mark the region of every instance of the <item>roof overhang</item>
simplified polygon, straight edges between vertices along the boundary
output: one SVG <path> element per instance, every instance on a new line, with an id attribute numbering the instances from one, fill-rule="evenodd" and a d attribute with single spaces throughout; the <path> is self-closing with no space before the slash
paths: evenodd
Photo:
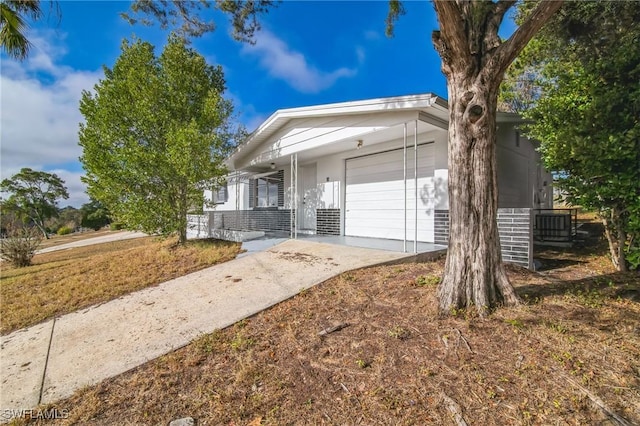
<path id="1" fill-rule="evenodd" d="M 253 148 L 259 145 L 292 120 L 319 117 L 325 117 L 380 113 L 394 111 L 419 111 L 420 120 L 446 130 L 448 121 L 448 104 L 445 99 L 430 93 L 422 94 L 354 101 L 302 107 L 278 110 L 265 121 L 242 143 L 236 148 L 226 162 L 229 168 L 234 169 L 234 165 L 237 159 L 241 158 L 250 153 Z"/>

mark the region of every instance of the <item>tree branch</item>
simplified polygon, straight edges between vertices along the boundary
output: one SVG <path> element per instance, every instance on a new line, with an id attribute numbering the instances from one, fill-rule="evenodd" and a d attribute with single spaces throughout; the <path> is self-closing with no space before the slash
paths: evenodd
<path id="1" fill-rule="evenodd" d="M 471 63 L 471 56 L 467 39 L 464 28 L 465 22 L 460 7 L 456 2 L 449 0 L 434 0 L 434 6 L 437 16 L 440 30 L 433 33 L 432 38 L 434 45 L 440 56 L 443 62 L 443 66 L 450 67 L 454 58 L 459 62 L 459 66 L 465 68 Z M 454 52 L 453 56 L 449 52 Z"/>
<path id="2" fill-rule="evenodd" d="M 504 18 L 505 13 L 516 3 L 516 0 L 501 0 L 495 4 L 492 12 L 487 24 L 486 34 L 492 38 L 485 40 L 485 50 L 493 49 L 501 45 L 501 41 L 498 35 L 498 30 Z"/>
<path id="3" fill-rule="evenodd" d="M 491 72 L 496 78 L 501 78 L 508 67 L 526 45 L 551 17 L 563 4 L 563 0 L 542 0 L 528 16 L 525 22 L 519 26 L 508 40 L 499 46 L 491 61 L 493 65 Z M 506 0 L 505 3 L 511 0 Z"/>

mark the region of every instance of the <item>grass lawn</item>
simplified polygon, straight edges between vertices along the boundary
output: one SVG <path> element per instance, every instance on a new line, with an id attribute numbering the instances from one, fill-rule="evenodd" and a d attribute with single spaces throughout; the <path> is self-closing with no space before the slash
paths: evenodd
<path id="1" fill-rule="evenodd" d="M 235 325 L 206 336 L 185 347 L 124 374 L 78 392 L 74 396 L 49 407 L 69 411 L 70 419 L 41 424 L 156 425 L 189 415 L 201 425 L 322 424 L 453 424 L 459 415 L 469 424 L 485 425 L 612 424 L 605 411 L 624 417 L 631 424 L 640 424 L 640 276 L 613 272 L 606 259 L 606 247 L 599 243 L 570 250 L 547 250 L 537 253 L 545 269 L 538 273 L 509 266 L 509 275 L 524 303 L 519 308 L 499 309 L 487 319 L 479 319 L 471 312 L 460 311 L 447 318 L 437 316 L 436 286 L 443 267 L 443 260 L 428 263 L 373 267 L 345 273 Z M 318 332 L 339 325 L 344 327 L 322 336 Z"/>
<path id="2" fill-rule="evenodd" d="M 154 237 L 142 238 L 94 245 L 36 255 L 32 266 L 24 268 L 13 268 L 3 261 L 0 277 L 0 314 L 1 320 L 0 333 L 6 334 L 17 329 L 33 325 L 49 318 L 113 299 L 128 293 L 148 287 L 234 258 L 240 250 L 240 244 L 214 240 L 190 241 L 183 247 L 175 245 L 175 240 L 161 240 Z"/>
<path id="3" fill-rule="evenodd" d="M 108 229 L 100 229 L 102 230 L 94 231 L 79 232 L 63 235 L 51 235 L 49 239 L 43 239 L 38 248 L 38 249 L 42 249 L 55 246 L 91 238 L 104 236 L 117 233 L 123 231 L 112 231 Z"/>

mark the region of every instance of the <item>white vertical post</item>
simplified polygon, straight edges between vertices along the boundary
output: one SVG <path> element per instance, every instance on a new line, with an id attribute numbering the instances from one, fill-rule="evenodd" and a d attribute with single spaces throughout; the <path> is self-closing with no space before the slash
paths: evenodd
<path id="1" fill-rule="evenodd" d="M 294 154 L 295 168 L 295 200 L 296 204 L 295 205 L 296 209 L 295 212 L 296 212 L 294 220 L 294 238 L 297 239 L 298 229 L 297 230 L 298 226 L 297 227 L 299 215 L 298 208 L 299 201 L 298 178 L 298 163 L 297 154 L 298 153 Z"/>
<path id="2" fill-rule="evenodd" d="M 234 215 L 235 219 L 235 229 L 239 231 L 238 221 L 239 221 L 240 199 L 240 172 L 236 169 L 235 178 L 236 200 L 236 214 Z M 249 197 L 253 196 L 249 193 Z"/>
<path id="3" fill-rule="evenodd" d="M 403 138 L 403 170 L 404 192 L 404 233 L 403 248 L 403 252 L 407 253 L 407 125 L 405 121 L 404 125 Z"/>
<path id="4" fill-rule="evenodd" d="M 418 225 L 418 146 L 417 142 L 418 136 L 418 121 L 416 118 L 415 123 L 414 146 L 414 169 L 415 203 L 414 231 L 414 253 L 417 253 Z"/>
<path id="5" fill-rule="evenodd" d="M 290 200 L 290 238 L 297 239 L 297 217 L 298 197 L 297 178 L 298 170 L 297 153 L 291 154 L 291 178 L 290 193 L 291 191 Z"/>
<path id="6" fill-rule="evenodd" d="M 289 234 L 289 238 L 293 238 L 293 181 L 293 173 L 294 175 L 293 166 L 293 154 L 291 154 L 291 164 L 289 168 L 291 182 L 289 182 Z"/>

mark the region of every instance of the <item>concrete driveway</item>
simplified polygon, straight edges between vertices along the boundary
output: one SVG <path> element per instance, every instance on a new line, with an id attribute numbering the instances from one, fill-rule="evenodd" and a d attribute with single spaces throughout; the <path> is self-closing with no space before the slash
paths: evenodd
<path id="1" fill-rule="evenodd" d="M 32 327 L 14 332 L 0 338 L 1 381 L 0 410 L 32 409 L 41 403 L 49 403 L 69 396 L 78 389 L 117 375 L 187 344 L 199 336 L 230 325 L 269 307 L 347 270 L 410 258 L 409 254 L 297 240 L 288 240 L 267 250 L 251 254 L 120 298 L 113 301 L 56 318 Z"/>

